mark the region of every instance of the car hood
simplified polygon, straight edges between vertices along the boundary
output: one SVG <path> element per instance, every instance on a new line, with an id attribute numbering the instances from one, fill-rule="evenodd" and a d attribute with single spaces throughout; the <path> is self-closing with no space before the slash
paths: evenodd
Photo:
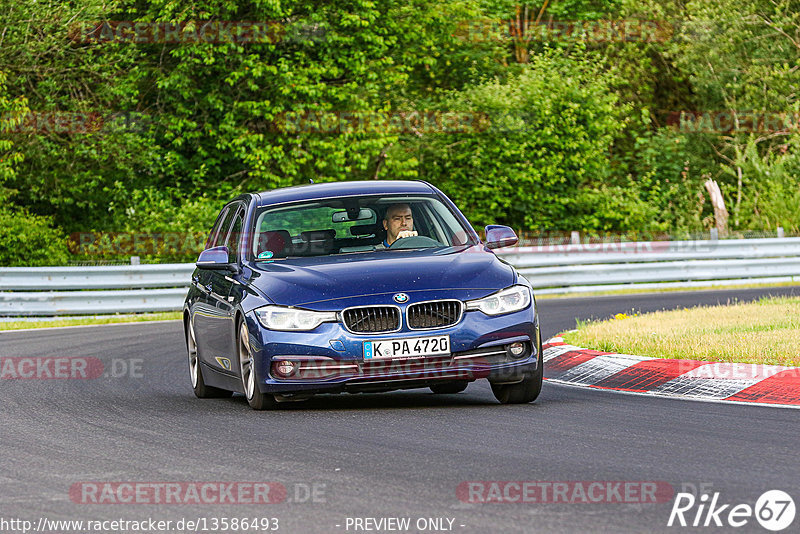
<path id="1" fill-rule="evenodd" d="M 252 284 L 277 305 L 298 306 L 319 310 L 329 310 L 366 304 L 391 303 L 395 293 L 408 293 L 411 302 L 444 298 L 472 299 L 484 296 L 515 283 L 516 275 L 514 269 L 482 246 L 438 249 L 396 250 L 346 254 L 322 257 L 294 258 L 253 265 Z"/>

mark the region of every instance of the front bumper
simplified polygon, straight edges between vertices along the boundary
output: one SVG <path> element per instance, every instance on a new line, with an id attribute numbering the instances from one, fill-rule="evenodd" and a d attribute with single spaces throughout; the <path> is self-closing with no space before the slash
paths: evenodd
<path id="1" fill-rule="evenodd" d="M 286 395 L 320 393 L 382 391 L 430 386 L 445 381 L 486 378 L 495 383 L 515 383 L 536 372 L 539 364 L 538 321 L 532 308 L 501 316 L 488 316 L 479 311 L 466 311 L 459 323 L 450 327 L 423 331 L 406 329 L 388 334 L 352 334 L 339 323 L 324 323 L 311 332 L 282 332 L 265 329 L 252 313 L 246 315 L 251 348 L 256 361 L 256 376 L 261 392 Z M 438 335 L 449 335 L 451 353 L 444 356 L 364 360 L 364 341 L 408 338 Z M 284 360 L 297 361 L 303 371 L 290 378 L 279 377 L 271 363 Z M 525 349 L 521 354 L 513 355 L 507 346 L 521 342 Z"/>

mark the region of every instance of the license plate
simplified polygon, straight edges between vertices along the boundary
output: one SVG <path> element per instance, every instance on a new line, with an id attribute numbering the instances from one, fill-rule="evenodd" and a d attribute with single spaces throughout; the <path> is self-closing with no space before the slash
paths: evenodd
<path id="1" fill-rule="evenodd" d="M 364 359 L 395 358 L 406 358 L 422 356 L 428 356 L 445 355 L 450 354 L 449 335 L 438 336 L 395 339 L 367 341 L 364 342 Z"/>

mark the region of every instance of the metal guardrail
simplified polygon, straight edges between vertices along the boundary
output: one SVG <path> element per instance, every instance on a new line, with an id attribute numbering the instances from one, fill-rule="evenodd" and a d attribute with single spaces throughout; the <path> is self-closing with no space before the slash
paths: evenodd
<path id="1" fill-rule="evenodd" d="M 685 260 L 754 259 L 761 258 L 800 257 L 800 238 L 771 238 L 767 239 L 745 239 L 712 241 L 708 240 L 604 243 L 548 245 L 504 249 L 498 254 L 518 268 L 586 264 L 636 263 Z"/>
<path id="2" fill-rule="evenodd" d="M 191 274 L 195 268 L 194 264 L 153 264 L 149 265 L 96 266 L 76 267 L 51 267 L 29 268 L 22 267 L 0 268 L 0 291 L 44 290 L 122 289 L 135 289 L 169 287 L 187 287 Z"/>
<path id="3" fill-rule="evenodd" d="M 510 249 L 502 250 L 498 255 L 519 269 L 537 290 L 537 294 L 572 293 L 640 288 L 673 288 L 754 283 L 800 282 L 800 238 L 758 239 L 570 244 Z"/>
<path id="4" fill-rule="evenodd" d="M 180 310 L 187 292 L 187 288 L 159 289 L 51 292 L 0 292 L 0 316 L 36 316 L 81 315 L 150 312 L 162 312 Z"/>
<path id="5" fill-rule="evenodd" d="M 152 264 L 140 265 L 25 268 L 21 267 L 0 268 L 0 316 L 43 316 L 155 312 L 181 310 L 195 264 Z"/>
<path id="6" fill-rule="evenodd" d="M 580 244 L 509 248 L 498 251 L 498 256 L 516 266 L 535 288 L 537 294 L 567 293 L 634 288 L 689 287 L 743 283 L 800 282 L 800 238 Z M 165 264 L 158 265 L 21 268 L 0 268 L 0 316 L 40 316 L 125 313 L 180 310 L 195 264 Z"/>

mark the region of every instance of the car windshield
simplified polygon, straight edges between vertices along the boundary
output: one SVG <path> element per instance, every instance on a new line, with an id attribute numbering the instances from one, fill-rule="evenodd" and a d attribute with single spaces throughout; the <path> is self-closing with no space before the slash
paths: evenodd
<path id="1" fill-rule="evenodd" d="M 395 196 L 349 197 L 318 200 L 288 205 L 262 207 L 256 212 L 252 252 L 257 261 L 306 256 L 324 256 L 385 250 L 389 252 L 400 249 L 449 247 L 475 244 L 470 233 L 448 207 L 436 197 L 428 196 Z"/>

